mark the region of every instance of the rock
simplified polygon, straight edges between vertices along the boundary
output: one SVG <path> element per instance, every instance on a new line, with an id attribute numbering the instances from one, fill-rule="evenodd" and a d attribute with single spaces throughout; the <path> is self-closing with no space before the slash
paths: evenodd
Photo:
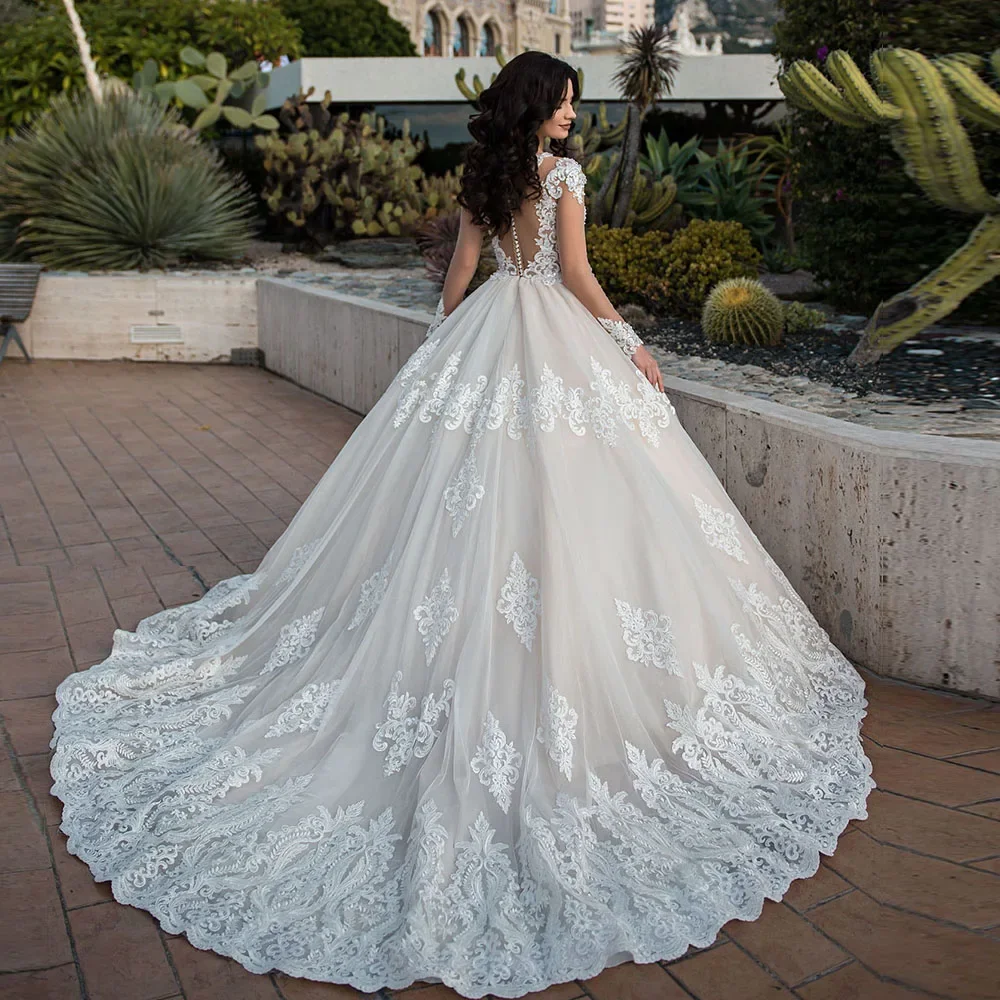
<path id="1" fill-rule="evenodd" d="M 316 258 L 320 262 L 331 262 L 354 268 L 380 268 L 410 266 L 419 266 L 422 262 L 422 257 L 413 238 L 391 237 L 373 237 L 345 241 L 327 246 Z"/>
<path id="2" fill-rule="evenodd" d="M 1000 401 L 983 397 L 979 398 L 968 399 L 960 401 L 961 409 L 966 410 L 994 410 L 1000 412 Z"/>
<path id="3" fill-rule="evenodd" d="M 906 354 L 915 356 L 930 357 L 938 357 L 944 355 L 944 351 L 939 349 L 931 348 L 912 348 L 906 350 Z"/>

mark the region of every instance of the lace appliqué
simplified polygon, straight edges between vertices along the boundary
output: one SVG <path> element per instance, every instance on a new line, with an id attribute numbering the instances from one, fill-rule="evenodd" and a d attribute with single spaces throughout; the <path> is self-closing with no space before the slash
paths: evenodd
<path id="1" fill-rule="evenodd" d="M 443 296 L 439 298 L 433 318 L 426 332 L 425 337 L 429 337 L 444 321 L 446 318 L 444 310 Z"/>
<path id="2" fill-rule="evenodd" d="M 670 618 L 664 615 L 659 615 L 654 611 L 637 608 L 622 600 L 614 599 L 620 621 L 628 659 L 646 666 L 651 666 L 679 676 L 681 671 L 675 647 L 675 641 Z"/>
<path id="3" fill-rule="evenodd" d="M 546 689 L 546 700 L 543 725 L 537 727 L 536 740 L 546 747 L 549 757 L 559 770 L 568 780 L 572 778 L 572 766 L 578 716 L 576 711 L 571 707 L 566 697 L 559 692 L 549 683 Z"/>
<path id="4" fill-rule="evenodd" d="M 474 449 L 471 446 L 457 473 L 451 478 L 444 492 L 444 502 L 446 511 L 452 519 L 452 536 L 457 537 L 468 515 L 474 511 L 485 494 L 485 488 L 476 464 Z"/>
<path id="5" fill-rule="evenodd" d="M 313 683 L 306 686 L 288 702 L 286 706 L 265 734 L 265 738 L 272 738 L 296 732 L 319 731 L 320 722 L 330 704 L 336 687 L 335 683 Z"/>
<path id="6" fill-rule="evenodd" d="M 630 359 L 635 352 L 643 343 L 631 325 L 624 320 L 599 317 L 598 321 L 615 341 L 626 356 Z"/>
<path id="7" fill-rule="evenodd" d="M 324 608 L 318 608 L 308 614 L 285 625 L 280 630 L 278 640 L 260 673 L 266 674 L 291 663 L 305 655 L 314 643 Z"/>
<path id="8" fill-rule="evenodd" d="M 709 504 L 692 494 L 701 523 L 701 528 L 711 546 L 719 549 L 742 563 L 749 563 L 744 553 L 734 515 Z"/>
<path id="9" fill-rule="evenodd" d="M 412 612 L 423 640 L 427 666 L 431 664 L 442 641 L 459 615 L 450 583 L 448 569 L 445 568 L 439 580 L 432 590 Z"/>
<path id="10" fill-rule="evenodd" d="M 494 715 L 488 711 L 482 734 L 481 742 L 470 761 L 471 768 L 479 777 L 480 782 L 485 786 L 506 814 L 511 804 L 511 796 L 517 780 L 523 760 L 522 755 L 507 738 Z"/>
<path id="11" fill-rule="evenodd" d="M 539 593 L 539 581 L 528 572 L 519 554 L 514 552 L 506 579 L 502 586 L 496 608 L 512 626 L 520 641 L 531 651 L 537 628 L 537 619 L 541 609 Z"/>
<path id="12" fill-rule="evenodd" d="M 347 628 L 352 630 L 364 624 L 373 614 L 383 599 L 389 583 L 390 571 L 389 567 L 392 560 L 392 552 L 383 566 L 362 583 L 356 610 Z"/>
<path id="13" fill-rule="evenodd" d="M 402 681 L 402 672 L 398 671 L 394 676 L 390 690 L 385 700 L 386 719 L 378 724 L 372 745 L 379 752 L 387 752 L 383 772 L 386 777 L 399 771 L 414 757 L 422 758 L 427 756 L 441 732 L 436 727 L 442 713 L 448 717 L 455 687 L 451 679 L 445 680 L 441 696 L 437 699 L 432 693 L 424 697 L 419 715 L 409 714 L 416 708 L 417 700 L 407 692 L 400 694 L 399 687 Z"/>
<path id="14" fill-rule="evenodd" d="M 276 581 L 279 586 L 292 581 L 306 564 L 319 547 L 322 539 L 317 539 L 297 547 L 293 552 L 285 568 Z"/>

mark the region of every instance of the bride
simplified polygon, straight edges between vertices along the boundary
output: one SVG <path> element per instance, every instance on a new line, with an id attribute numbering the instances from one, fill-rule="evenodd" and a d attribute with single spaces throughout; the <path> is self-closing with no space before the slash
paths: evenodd
<path id="1" fill-rule="evenodd" d="M 482 98 L 463 180 L 461 232 L 435 322 L 254 574 L 224 580 L 195 603 L 147 617 L 133 633 L 117 630 L 109 659 L 59 685 L 52 771 L 70 847 L 122 902 L 149 910 L 165 928 L 260 973 L 273 970 L 373 991 L 441 980 L 466 997 L 517 997 L 627 961 L 653 963 L 711 943 L 729 919 L 753 920 L 797 878 L 810 877 L 851 818 L 864 818 L 872 781 L 858 733 L 866 704 L 862 680 L 816 621 L 748 526 L 674 415 L 654 359 L 605 296 L 587 264 L 583 170 L 563 153 L 574 116 L 575 73 L 554 57 L 528 52 L 509 62 Z M 490 238 L 499 269 L 481 288 L 464 298 L 484 238 Z"/>

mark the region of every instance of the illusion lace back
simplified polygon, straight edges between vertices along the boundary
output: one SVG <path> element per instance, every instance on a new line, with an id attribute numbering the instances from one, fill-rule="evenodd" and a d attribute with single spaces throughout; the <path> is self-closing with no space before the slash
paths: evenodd
<path id="1" fill-rule="evenodd" d="M 649 963 L 710 944 L 725 921 L 757 918 L 765 898 L 780 899 L 793 879 L 812 875 L 850 819 L 863 817 L 872 779 L 858 734 L 865 707 L 863 683 L 770 558 L 680 424 L 667 397 L 653 388 L 605 330 L 560 281 L 550 217 L 559 198 L 583 198 L 581 170 L 562 160 L 548 174 L 522 275 L 504 251 L 499 271 L 431 330 L 360 425 L 256 572 L 217 584 L 200 601 L 149 617 L 132 634 L 118 630 L 109 659 L 59 685 L 52 769 L 70 847 L 123 902 L 150 910 L 166 930 L 240 961 L 246 968 L 351 984 L 364 992 L 441 979 L 467 997 L 518 997 L 628 959 Z"/>

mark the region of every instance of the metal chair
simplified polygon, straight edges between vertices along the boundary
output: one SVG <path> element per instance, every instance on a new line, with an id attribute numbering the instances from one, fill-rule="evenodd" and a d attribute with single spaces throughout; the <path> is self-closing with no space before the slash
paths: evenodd
<path id="1" fill-rule="evenodd" d="M 0 363 L 2 363 L 12 339 L 17 344 L 28 362 L 31 359 L 19 333 L 14 324 L 22 322 L 28 318 L 35 298 L 42 265 L 32 264 L 0 264 L 0 333 L 4 337 L 0 346 Z"/>

